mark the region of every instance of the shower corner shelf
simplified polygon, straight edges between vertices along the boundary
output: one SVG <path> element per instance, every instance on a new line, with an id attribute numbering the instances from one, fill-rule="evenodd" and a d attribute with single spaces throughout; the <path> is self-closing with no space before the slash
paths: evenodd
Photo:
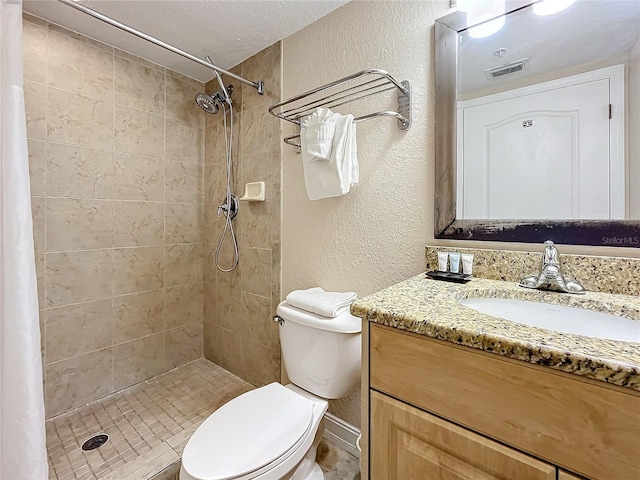
<path id="1" fill-rule="evenodd" d="M 336 81 L 320 86 L 301 94 L 270 106 L 269 111 L 272 115 L 300 126 L 300 119 L 310 114 L 317 108 L 336 108 L 386 91 L 397 90 L 397 96 L 398 106 L 397 111 L 380 111 L 356 117 L 353 121 L 358 122 L 379 117 L 393 117 L 397 119 L 397 126 L 400 131 L 407 131 L 411 125 L 411 91 L 410 84 L 407 80 L 400 82 L 387 72 L 379 69 L 368 69 L 348 76 Z M 284 143 L 300 148 L 300 133 L 283 138 Z"/>

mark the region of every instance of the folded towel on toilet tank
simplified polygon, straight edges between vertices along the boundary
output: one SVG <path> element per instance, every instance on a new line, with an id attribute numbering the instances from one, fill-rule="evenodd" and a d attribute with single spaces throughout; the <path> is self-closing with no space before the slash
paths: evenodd
<path id="1" fill-rule="evenodd" d="M 309 289 L 293 291 L 286 296 L 286 301 L 291 305 L 297 308 L 327 317 L 335 317 L 351 304 L 357 297 L 356 292 L 328 292 L 319 287 L 314 287 Z"/>

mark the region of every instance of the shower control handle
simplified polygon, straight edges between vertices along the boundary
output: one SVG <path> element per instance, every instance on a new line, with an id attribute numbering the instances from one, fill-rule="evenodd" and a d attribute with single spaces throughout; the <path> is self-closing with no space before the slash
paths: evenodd
<path id="1" fill-rule="evenodd" d="M 226 197 L 224 202 L 218 206 L 218 211 L 217 216 L 223 214 L 228 217 L 232 220 L 237 216 L 239 209 L 239 201 L 235 195 L 231 194 L 229 198 L 230 202 L 229 204 Z"/>

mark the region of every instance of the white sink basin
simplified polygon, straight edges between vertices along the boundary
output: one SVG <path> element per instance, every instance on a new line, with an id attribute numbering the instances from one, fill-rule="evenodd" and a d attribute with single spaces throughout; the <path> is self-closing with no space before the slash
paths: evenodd
<path id="1" fill-rule="evenodd" d="M 631 342 L 640 342 L 640 321 L 588 310 L 552 304 L 510 299 L 488 298 L 459 299 L 460 304 L 486 314 L 514 322 L 564 333 L 568 333 L 603 339 L 616 340 Z"/>

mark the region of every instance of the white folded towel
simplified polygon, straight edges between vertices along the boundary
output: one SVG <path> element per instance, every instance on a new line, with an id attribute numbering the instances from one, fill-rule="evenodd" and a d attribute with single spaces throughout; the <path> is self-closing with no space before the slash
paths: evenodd
<path id="1" fill-rule="evenodd" d="M 301 140 L 303 167 L 306 188 L 309 199 L 315 200 L 343 195 L 349 192 L 351 186 L 357 184 L 359 179 L 359 173 L 357 155 L 356 130 L 353 116 L 334 113 L 327 109 L 319 108 L 311 115 L 301 121 Z M 328 148 L 328 137 L 332 133 L 331 148 Z"/>
<path id="2" fill-rule="evenodd" d="M 351 304 L 357 297 L 356 292 L 328 292 L 319 287 L 315 287 L 304 290 L 297 290 L 293 291 L 286 296 L 286 301 L 293 306 L 326 317 L 335 317 Z"/>
<path id="3" fill-rule="evenodd" d="M 301 146 L 304 156 L 308 157 L 308 161 L 326 160 L 330 159 L 334 134 L 335 134 L 337 114 L 332 113 L 329 109 L 321 108 L 317 108 L 315 112 L 307 117 L 303 118 L 301 122 Z"/>

